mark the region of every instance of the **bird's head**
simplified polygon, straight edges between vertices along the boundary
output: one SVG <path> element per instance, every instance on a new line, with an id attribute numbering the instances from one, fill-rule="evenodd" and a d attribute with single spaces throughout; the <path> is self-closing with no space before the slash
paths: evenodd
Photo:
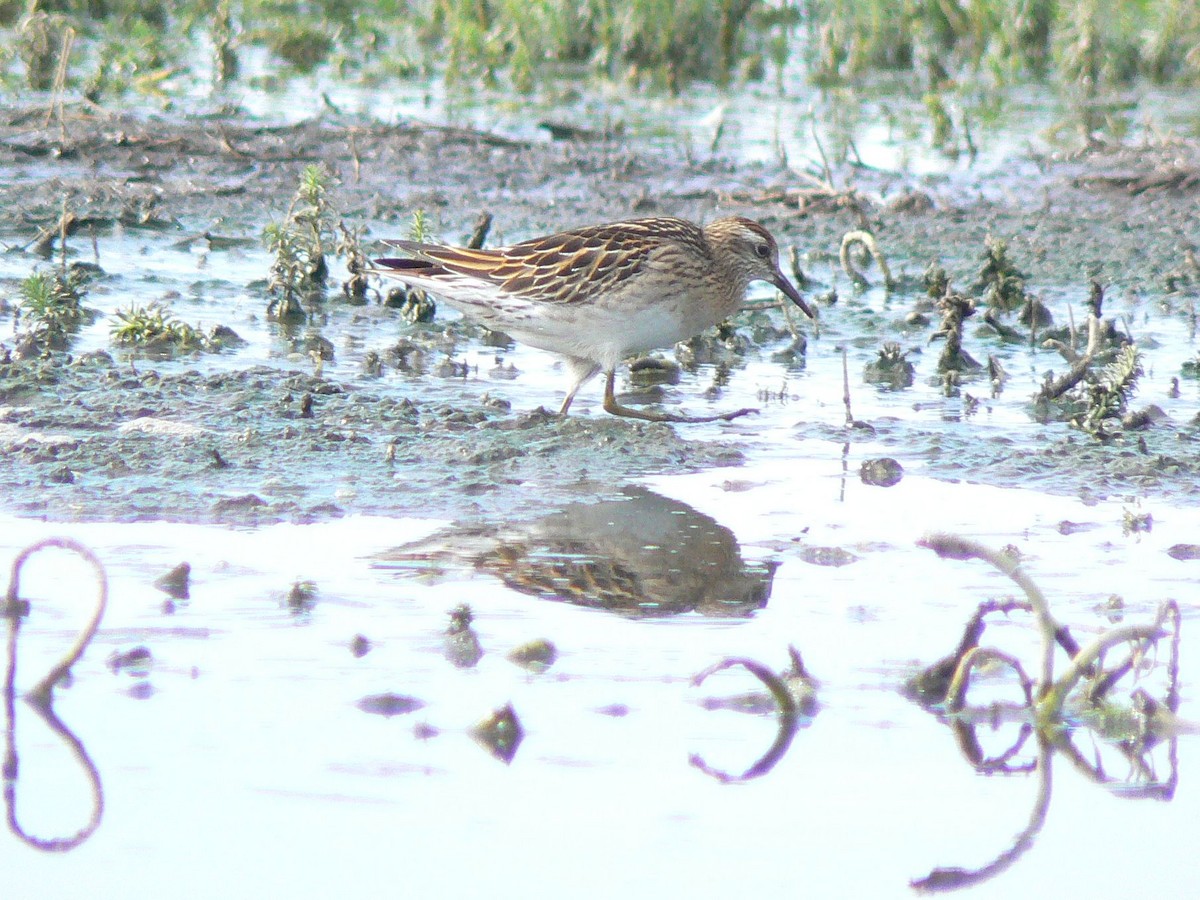
<path id="1" fill-rule="evenodd" d="M 705 227 L 705 233 L 714 252 L 731 270 L 747 284 L 759 280 L 768 282 L 781 291 L 807 315 L 811 318 L 816 318 L 798 291 L 780 270 L 778 246 L 772 235 L 759 223 L 745 217 L 728 217 L 715 220 Z"/>

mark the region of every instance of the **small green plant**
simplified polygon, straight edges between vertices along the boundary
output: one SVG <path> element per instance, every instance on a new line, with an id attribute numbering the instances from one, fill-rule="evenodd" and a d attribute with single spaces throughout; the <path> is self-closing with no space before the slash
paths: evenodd
<path id="1" fill-rule="evenodd" d="M 989 307 L 1005 312 L 1010 312 L 1022 306 L 1028 300 L 1025 289 L 1026 277 L 1017 267 L 1009 255 L 1007 241 L 989 235 L 985 241 L 985 249 L 976 284 L 973 289 L 974 293 L 981 294 Z"/>
<path id="2" fill-rule="evenodd" d="M 1116 358 L 1097 373 L 1083 388 L 1083 398 L 1086 402 L 1086 409 L 1082 417 L 1076 420 L 1079 427 L 1090 434 L 1100 434 L 1106 419 L 1120 417 L 1125 411 L 1129 400 L 1136 389 L 1137 382 L 1143 373 L 1140 355 L 1135 345 L 1127 344 L 1117 351 Z"/>
<path id="3" fill-rule="evenodd" d="M 384 302 L 385 306 L 398 308 L 405 320 L 412 324 L 432 322 L 436 315 L 436 303 L 424 290 L 419 288 L 396 285 L 389 290 Z M 422 207 L 414 210 L 409 230 L 410 239 L 420 242 L 428 242 L 432 236 L 428 214 Z"/>
<path id="4" fill-rule="evenodd" d="M 20 23 L 16 36 L 16 52 L 24 64 L 26 82 L 29 88 L 39 91 L 49 91 L 53 86 L 58 72 L 64 62 L 61 58 L 64 48 L 68 47 L 73 31 L 68 21 L 64 16 L 37 10 L 35 4 L 30 4 L 31 13 Z"/>
<path id="5" fill-rule="evenodd" d="M 210 349 L 209 341 L 198 329 L 177 319 L 162 305 L 156 302 L 143 306 L 133 306 L 116 312 L 117 322 L 111 329 L 111 335 L 114 342 L 120 345 L 158 353 L 171 353 Z"/>
<path id="6" fill-rule="evenodd" d="M 429 241 L 432 236 L 428 214 L 423 208 L 418 208 L 413 212 L 411 224 L 409 230 L 409 236 L 412 240 L 423 243 Z"/>
<path id="7" fill-rule="evenodd" d="M 331 176 L 322 164 L 307 165 L 302 172 L 297 192 L 282 223 L 272 223 L 264 229 L 264 241 L 269 251 L 274 254 L 268 285 L 272 298 L 267 309 L 268 314 L 281 319 L 305 316 L 300 300 L 323 293 L 328 272 L 326 254 L 329 247 L 336 244 L 335 214 L 328 198 L 328 187 Z"/>
<path id="8" fill-rule="evenodd" d="M 78 269 L 71 268 L 52 272 L 36 271 L 22 281 L 18 289 L 20 297 L 20 311 L 29 324 L 25 332 L 40 346 L 50 349 L 64 349 L 69 343 L 70 339 L 87 318 L 87 313 L 82 305 L 85 277 Z"/>

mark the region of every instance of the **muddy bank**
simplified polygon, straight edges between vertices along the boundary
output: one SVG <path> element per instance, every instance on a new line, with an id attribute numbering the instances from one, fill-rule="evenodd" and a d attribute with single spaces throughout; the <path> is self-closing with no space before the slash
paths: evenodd
<path id="1" fill-rule="evenodd" d="M 739 463 L 741 452 L 728 444 L 683 440 L 665 425 L 626 422 L 608 417 L 558 419 L 544 410 L 510 411 L 504 402 L 454 406 L 390 398 L 325 378 L 258 367 L 225 375 L 134 373 L 101 355 L 66 365 L 33 363 L 1 366 L 0 451 L 8 462 L 0 479 L 11 509 L 21 514 L 70 519 L 208 521 L 247 523 L 318 520 L 353 512 L 386 515 L 493 517 L 511 508 L 559 498 L 581 481 L 611 483 L 615 491 L 626 477 Z"/>
<path id="2" fill-rule="evenodd" d="M 917 180 L 865 169 L 839 174 L 856 192 L 828 195 L 782 169 L 637 152 L 616 142 L 527 143 L 465 129 L 328 120 L 274 128 L 239 119 L 150 119 L 95 114 L 70 116 L 62 126 L 43 127 L 44 111 L 10 112 L 0 132 L 0 201 L 8 211 L 0 240 L 21 249 L 58 221 L 65 204 L 75 217 L 72 251 L 88 259 L 90 233 L 258 238 L 265 224 L 284 215 L 304 165 L 322 161 L 339 179 L 332 198 L 343 220 L 379 237 L 405 233 L 414 208 L 426 209 L 437 235 L 464 240 L 482 209 L 494 215 L 493 244 L 571 225 L 635 215 L 672 214 L 705 220 L 718 212 L 741 212 L 764 221 L 810 265 L 827 271 L 844 233 L 868 220 L 901 277 L 897 316 L 923 296 L 916 276 L 936 259 L 958 284 L 970 285 L 987 236 L 1004 237 L 1032 287 L 1085 295 L 1088 278 L 1103 282 L 1120 308 L 1147 313 L 1166 297 L 1178 316 L 1198 280 L 1184 256 L 1196 234 L 1200 152 L 1181 144 L 1093 152 L 1068 160 L 1016 160 L 1013 174 Z M 619 485 L 639 475 L 734 464 L 743 458 L 737 440 L 687 440 L 687 432 L 593 415 L 558 421 L 531 404 L 516 406 L 472 390 L 451 401 L 423 392 L 420 376 L 378 391 L 351 375 L 299 372 L 287 364 L 209 372 L 203 355 L 187 362 L 191 370 L 99 354 L 56 354 L 44 360 L 9 361 L 0 368 L 0 483 L 8 508 L 20 514 L 60 518 L 249 522 L 322 519 L 351 512 L 504 518 L 581 480 Z M 877 436 L 901 458 L 923 460 L 936 475 L 1097 496 L 1125 493 L 1194 494 L 1200 482 L 1191 421 L 1176 421 L 1104 444 L 1059 425 L 1045 428 L 1031 421 L 1019 434 L 980 437 L 965 420 L 932 428 L 914 423 L 880 423 Z M 887 323 L 856 333 L 844 299 L 824 308 L 832 339 L 809 350 L 833 354 L 835 341 L 874 343 L 888 336 Z M 803 395 L 792 408 L 798 436 L 841 442 L 846 436 L 826 425 L 806 424 Z M 736 352 L 768 357 L 786 332 L 778 326 L 747 338 Z M 244 286 L 251 304 L 268 305 L 264 283 Z M 397 315 L 391 319 L 381 345 L 406 328 Z M 221 274 L 221 251 L 213 249 L 208 275 Z M 803 365 L 803 353 L 780 366 L 781 376 Z M 0 286 L 10 305 L 18 302 L 11 281 Z M 909 333 L 912 342 L 926 342 L 931 327 Z M 820 296 L 836 285 L 818 280 L 810 289 Z M 334 287 L 325 306 L 341 304 Z M 308 323 L 319 333 L 322 313 Z"/>
<path id="3" fill-rule="evenodd" d="M 1159 286 L 1163 275 L 1184 265 L 1184 252 L 1196 241 L 1196 198 L 1200 193 L 1200 148 L 1179 141 L 1134 148 L 1100 146 L 1069 159 L 1015 160 L 1012 173 L 918 178 L 861 168 L 835 173 L 837 187 L 854 193 L 830 195 L 789 171 L 761 165 L 738 166 L 720 157 L 693 162 L 661 152 L 648 155 L 617 141 L 531 143 L 462 128 L 325 119 L 276 128 L 235 119 L 148 119 L 101 114 L 76 115 L 61 127 L 43 127 L 44 109 L 10 114 L 0 129 L 0 199 L 9 215 L 0 230 L 5 241 L 21 245 L 31 229 L 56 223 L 65 201 L 82 228 L 112 226 L 189 232 L 225 230 L 258 238 L 264 225 L 286 211 L 303 166 L 322 161 L 339 179 L 334 201 L 348 223 L 367 226 L 381 238 L 406 227 L 415 208 L 430 213 L 435 231 L 447 240 L 466 239 L 481 209 L 495 214 L 494 244 L 575 225 L 635 215 L 672 214 L 704 220 L 719 212 L 753 215 L 777 230 L 781 243 L 818 256 L 836 252 L 843 234 L 867 216 L 889 255 L 923 265 L 938 259 L 961 279 L 973 273 L 986 236 L 1001 235 L 1026 267 L 1032 283 L 1068 284 L 1094 278 L 1134 291 Z"/>

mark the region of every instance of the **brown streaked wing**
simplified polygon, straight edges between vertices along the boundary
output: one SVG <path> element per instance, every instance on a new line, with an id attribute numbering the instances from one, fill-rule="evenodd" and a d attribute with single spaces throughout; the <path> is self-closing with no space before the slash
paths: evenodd
<path id="1" fill-rule="evenodd" d="M 503 290 L 534 302 L 561 303 L 586 302 L 637 272 L 647 256 L 667 242 L 678 242 L 687 245 L 698 254 L 706 255 L 708 251 L 703 233 L 699 227 L 684 220 L 664 217 L 636 220 L 586 227 L 528 240 L 501 250 L 475 250 L 402 241 L 389 241 L 393 245 L 439 263 L 448 271 L 482 279 L 496 284 Z"/>
<path id="2" fill-rule="evenodd" d="M 692 244 L 699 253 L 706 252 L 703 234 L 697 226 L 683 220 L 671 218 L 650 218 L 580 228 L 520 243 L 504 251 L 512 266 L 520 267 L 516 271 L 505 266 L 506 279 L 501 287 L 507 291 L 520 293 L 528 299 L 541 302 L 566 303 L 587 302 L 637 272 L 647 257 L 666 242 L 675 241 Z"/>

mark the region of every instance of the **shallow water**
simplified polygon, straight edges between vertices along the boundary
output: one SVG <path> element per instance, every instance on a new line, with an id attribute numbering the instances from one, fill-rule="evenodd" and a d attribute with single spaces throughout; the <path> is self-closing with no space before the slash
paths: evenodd
<path id="1" fill-rule="evenodd" d="M 1156 508 L 1156 532 L 1126 537 L 1119 503 L 1084 504 L 1034 493 L 937 482 L 913 475 L 886 491 L 841 478 L 839 459 L 802 448 L 794 459 L 647 481 L 650 489 L 731 529 L 745 561 L 778 561 L 767 606 L 748 619 L 701 615 L 635 619 L 523 595 L 490 576 L 447 567 L 435 581 L 373 557 L 431 534 L 443 523 L 353 517 L 328 524 L 238 530 L 178 525 L 88 526 L 9 521 L 3 527 L 5 557 L 42 535 L 70 535 L 92 547 L 108 567 L 113 600 L 103 628 L 54 706 L 95 763 L 103 790 L 104 816 L 93 836 L 72 852 L 45 855 L 5 835 L 9 896 L 64 896 L 86 881 L 94 897 L 177 884 L 179 896 L 249 896 L 258 891 L 373 895 L 404 887 L 432 894 L 521 896 L 534 884 L 580 897 L 675 890 L 694 895 L 902 896 L 934 866 L 980 866 L 1007 847 L 1029 816 L 1038 786 L 1034 775 L 981 776 L 964 761 L 949 730 L 898 691 L 906 676 L 949 651 L 978 600 L 1013 593 L 1011 584 L 982 563 L 943 562 L 913 542 L 930 528 L 968 531 L 991 545 L 1015 544 L 1060 617 L 1084 639 L 1108 624 L 1094 608 L 1114 591 L 1125 596 L 1127 620 L 1145 620 L 1167 596 L 1184 603 L 1181 717 L 1195 720 L 1189 630 L 1196 621 L 1190 567 L 1165 555 L 1172 536 L 1200 528 L 1197 511 Z M 1178 897 L 1200 886 L 1186 863 L 1198 803 L 1188 764 L 1196 739 L 1182 738 L 1178 786 L 1169 804 L 1121 795 L 1130 771 L 1115 750 L 1079 731 L 1075 740 L 1085 755 L 1102 754 L 1112 786 L 1092 784 L 1058 756 L 1047 822 L 1025 857 L 973 896 L 1037 895 L 1065 883 L 1099 897 L 1151 891 Z M 820 682 L 820 708 L 772 771 L 747 784 L 721 784 L 687 763 L 690 753 L 734 774 L 750 767 L 776 733 L 772 719 L 702 708 L 701 698 L 752 689 L 751 679 L 730 672 L 693 689 L 687 679 L 724 656 L 747 656 L 781 668 L 791 642 Z M 17 703 L 18 818 L 42 838 L 72 834 L 88 818 L 88 786 L 62 745 L 24 703 Z M 18 686 L 28 687 L 65 643 L 90 594 L 91 581 L 57 550 L 32 560 L 21 591 L 35 607 L 21 635 Z M 511 702 L 527 734 L 510 766 L 495 760 L 466 733 L 475 721 Z M 442 657 L 447 607 L 470 602 L 485 655 L 475 669 L 459 670 Z M 193 565 L 192 597 L 166 616 L 153 579 L 186 557 Z M 533 637 L 551 639 L 561 655 L 547 672 L 529 675 L 503 655 Z M 395 719 L 366 714 L 354 703 L 383 692 L 415 695 L 425 708 Z M 138 645 L 150 648 L 154 660 L 145 678 L 107 670 L 105 656 Z M 859 559 L 841 568 L 809 564 L 800 551 L 809 546 L 841 546 Z M 314 580 L 319 594 L 312 611 L 297 614 L 284 601 L 293 579 Z M 983 745 L 998 753 L 1017 736 L 1013 725 L 979 729 Z M 1028 621 L 989 631 L 1028 651 Z M 374 645 L 360 660 L 348 648 L 358 632 Z M 1151 754 L 1160 779 L 1168 777 L 1165 744 Z M 1090 526 L 1064 537 L 1063 519 Z M 423 740 L 413 732 L 417 723 L 438 729 Z M 150 696 L 129 695 L 142 682 Z"/>

